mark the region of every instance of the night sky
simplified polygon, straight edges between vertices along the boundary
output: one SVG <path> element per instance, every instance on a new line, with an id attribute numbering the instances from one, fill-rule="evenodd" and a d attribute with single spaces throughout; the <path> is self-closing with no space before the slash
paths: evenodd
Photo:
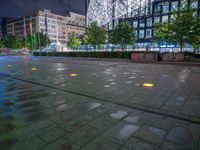
<path id="1" fill-rule="evenodd" d="M 84 5 L 85 0 L 0 0 L 0 17 L 13 17 L 22 16 L 28 14 L 37 10 L 49 9 L 58 14 L 65 15 L 68 13 L 66 12 L 73 11 L 79 13 L 84 14 L 85 10 L 85 3 Z"/>

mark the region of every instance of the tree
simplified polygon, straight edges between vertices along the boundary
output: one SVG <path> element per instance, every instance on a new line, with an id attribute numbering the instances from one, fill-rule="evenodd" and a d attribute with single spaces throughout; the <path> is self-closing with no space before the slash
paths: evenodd
<path id="1" fill-rule="evenodd" d="M 4 48 L 5 46 L 5 41 L 2 37 L 2 39 L 0 39 L 0 48 Z"/>
<path id="2" fill-rule="evenodd" d="M 17 36 L 9 35 L 5 38 L 5 42 L 4 43 L 6 48 L 17 49 L 21 49 L 23 47 L 23 43 L 22 39 L 18 38 Z"/>
<path id="3" fill-rule="evenodd" d="M 26 44 L 29 49 L 31 50 L 36 49 L 43 48 L 50 44 L 51 41 L 50 40 L 48 36 L 42 32 L 38 32 L 32 35 L 30 34 L 26 37 L 25 41 L 26 39 Z"/>
<path id="4" fill-rule="evenodd" d="M 126 45 L 134 45 L 136 41 L 136 37 L 135 30 L 133 27 L 129 26 L 129 24 L 125 22 L 123 22 L 121 23 L 115 27 L 110 36 L 110 40 L 112 44 L 118 44 L 122 46 L 122 51 L 123 51 Z"/>
<path id="5" fill-rule="evenodd" d="M 94 22 L 90 24 L 86 31 L 85 38 L 84 40 L 85 44 L 90 44 L 96 49 L 100 47 L 100 45 L 105 44 L 105 43 L 107 39 L 107 31 L 103 28 L 99 26 L 98 26 L 97 22 Z"/>
<path id="6" fill-rule="evenodd" d="M 81 40 L 75 36 L 74 32 L 73 34 L 69 41 L 68 40 L 68 44 L 71 48 L 76 49 L 80 47 L 81 45 Z"/>
<path id="7" fill-rule="evenodd" d="M 161 24 L 163 23 L 156 24 L 155 27 L 155 32 L 154 41 L 159 44 L 167 44 L 165 43 L 172 44 L 176 44 L 176 40 L 172 38 L 173 36 L 173 31 L 171 29 L 171 25 L 173 24 L 169 23 L 164 22 L 166 23 Z"/>
<path id="8" fill-rule="evenodd" d="M 183 48 L 186 44 L 187 44 L 191 45 L 194 49 L 194 47 L 199 47 L 200 45 L 200 21 L 198 17 L 194 15 L 195 10 L 184 10 L 182 11 L 174 13 L 175 19 L 168 23 L 165 23 L 156 25 L 155 29 L 156 37 L 155 35 L 155 40 L 157 43 L 161 43 L 163 42 L 168 43 L 179 44 L 181 53 Z"/>

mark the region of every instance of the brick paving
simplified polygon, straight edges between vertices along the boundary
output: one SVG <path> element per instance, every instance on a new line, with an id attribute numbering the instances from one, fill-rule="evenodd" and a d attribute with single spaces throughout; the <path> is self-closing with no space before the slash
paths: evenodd
<path id="1" fill-rule="evenodd" d="M 72 58 L 38 57 L 14 57 L 6 56 L 0 58 L 0 149 L 3 150 L 61 150 L 152 150 L 156 149 L 167 150 L 200 150 L 200 79 L 200 67 L 195 66 L 151 64 L 138 64 L 127 62 L 119 62 L 99 60 L 98 61 L 92 60 Z M 148 83 L 149 87 L 145 87 L 143 83 Z"/>

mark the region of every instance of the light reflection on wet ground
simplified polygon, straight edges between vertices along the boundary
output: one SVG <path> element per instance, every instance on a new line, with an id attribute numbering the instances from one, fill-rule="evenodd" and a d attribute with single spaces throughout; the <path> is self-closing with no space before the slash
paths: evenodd
<path id="1" fill-rule="evenodd" d="M 200 83 L 199 79 L 200 69 L 195 67 L 172 66 L 135 64 L 120 62 L 108 62 L 96 61 L 90 62 L 73 59 L 43 58 L 19 57 L 1 57 L 0 68 L 0 149 L 17 149 L 21 150 L 34 149 L 59 149 L 76 150 L 80 149 L 87 150 L 96 148 L 107 149 L 110 144 L 109 149 L 114 150 L 145 149 L 145 147 L 154 149 L 165 148 L 169 149 L 169 145 L 177 149 L 187 148 L 188 149 L 197 149 L 199 145 L 200 129 L 200 111 L 199 91 Z M 144 83 L 154 86 L 143 87 Z"/>

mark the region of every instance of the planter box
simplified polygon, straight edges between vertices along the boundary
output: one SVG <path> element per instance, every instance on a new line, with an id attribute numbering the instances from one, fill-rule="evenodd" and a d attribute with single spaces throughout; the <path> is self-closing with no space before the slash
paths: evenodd
<path id="1" fill-rule="evenodd" d="M 165 53 L 160 55 L 161 57 L 161 61 L 173 61 L 174 59 L 174 54 L 172 53 Z"/>
<path id="2" fill-rule="evenodd" d="M 184 61 L 184 54 L 182 53 L 175 53 L 174 56 L 174 61 Z"/>
<path id="3" fill-rule="evenodd" d="M 184 54 L 182 53 L 164 53 L 160 55 L 161 59 L 159 60 L 163 61 L 167 61 L 169 62 L 176 61 L 184 61 Z"/>
<path id="4" fill-rule="evenodd" d="M 131 58 L 133 62 L 148 63 L 157 62 L 158 57 L 158 53 L 152 52 L 153 53 L 149 52 L 147 53 L 145 52 L 136 52 L 138 53 L 133 53 L 131 54 Z"/>
<path id="5" fill-rule="evenodd" d="M 132 53 L 131 56 L 132 61 L 135 62 L 144 62 L 144 53 Z"/>
<path id="6" fill-rule="evenodd" d="M 156 53 L 145 53 L 144 55 L 145 59 L 144 57 L 145 62 L 157 62 L 158 58 L 158 54 Z"/>

